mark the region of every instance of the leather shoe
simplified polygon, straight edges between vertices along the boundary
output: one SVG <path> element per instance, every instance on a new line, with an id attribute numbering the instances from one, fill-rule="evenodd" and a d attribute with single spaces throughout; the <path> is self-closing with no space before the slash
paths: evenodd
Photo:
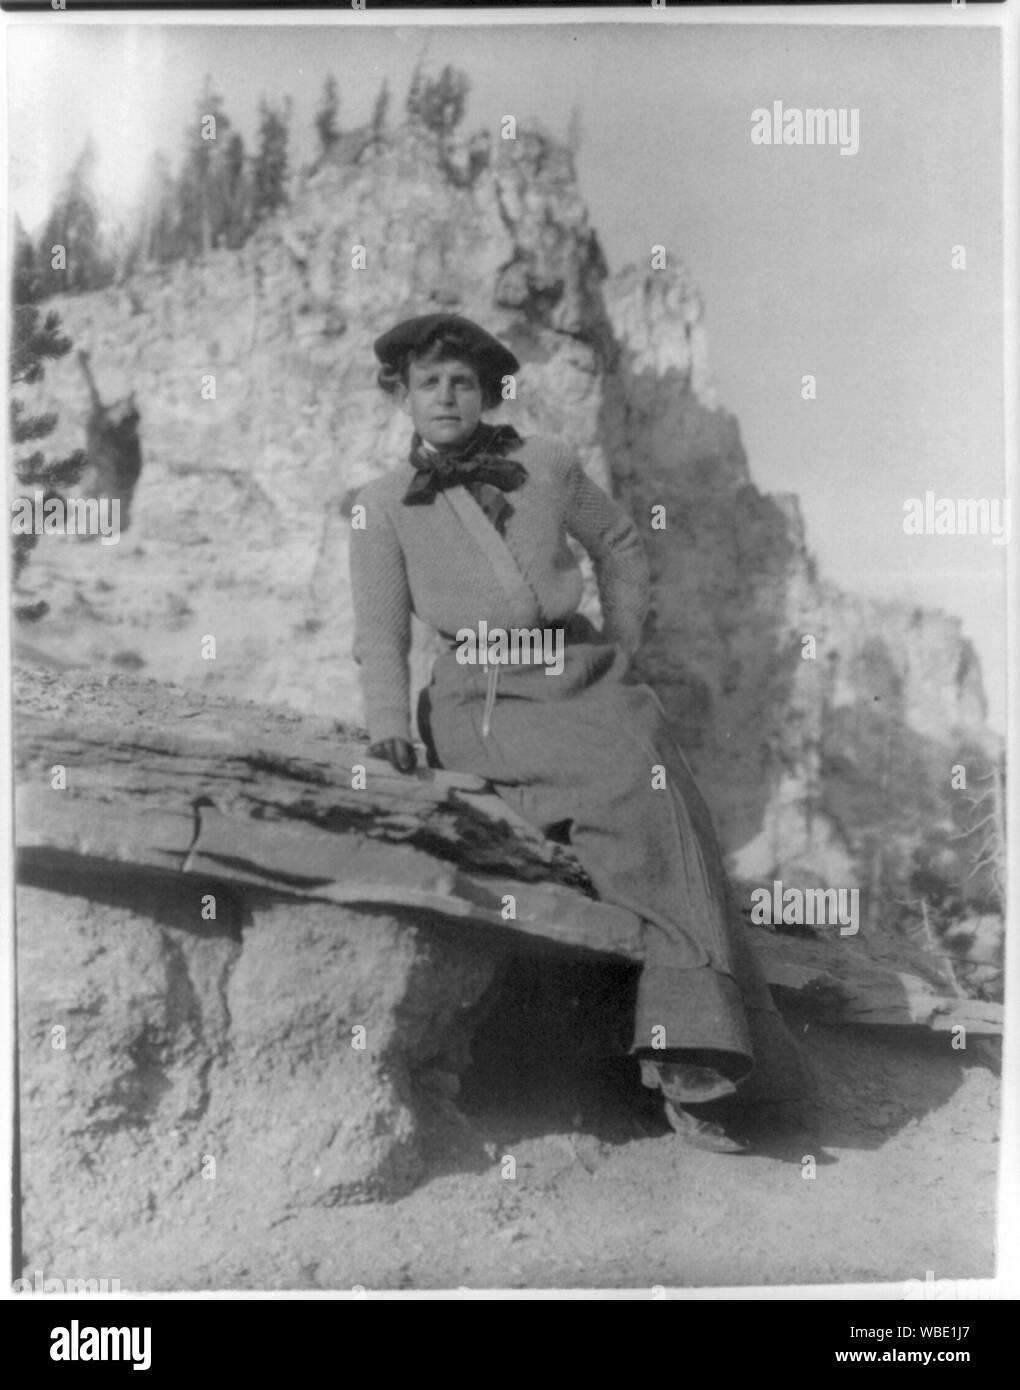
<path id="1" fill-rule="evenodd" d="M 745 1153 L 750 1147 L 749 1141 L 730 1135 L 721 1124 L 695 1116 L 690 1110 L 667 1100 L 665 1108 L 667 1118 L 673 1130 L 683 1141 L 691 1146 L 718 1153 Z"/>

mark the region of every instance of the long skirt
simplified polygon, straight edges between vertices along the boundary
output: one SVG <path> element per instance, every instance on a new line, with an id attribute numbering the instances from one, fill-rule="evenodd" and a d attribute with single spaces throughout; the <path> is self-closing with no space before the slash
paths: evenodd
<path id="1" fill-rule="evenodd" d="M 432 765 L 482 776 L 527 820 L 544 833 L 564 833 L 602 900 L 631 910 L 641 919 L 645 957 L 638 984 L 632 1053 L 649 1061 L 687 1060 L 713 1066 L 738 1087 L 740 1094 L 760 1099 L 793 1099 L 813 1089 L 798 1049 L 776 1009 L 734 903 L 712 822 L 686 761 L 670 734 L 663 708 L 650 687 L 626 681 L 627 656 L 616 645 L 603 639 L 581 614 L 565 623 L 564 667 L 557 675 L 540 666 L 501 666 L 488 734 L 482 734 L 488 680 L 486 666 L 458 664 L 453 649 L 440 655 L 419 700 L 418 723 Z"/>

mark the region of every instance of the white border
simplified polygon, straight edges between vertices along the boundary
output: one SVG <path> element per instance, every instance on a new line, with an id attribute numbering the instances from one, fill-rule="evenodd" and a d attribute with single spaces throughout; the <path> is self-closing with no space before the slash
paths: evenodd
<path id="1" fill-rule="evenodd" d="M 1020 227 L 1020 0 L 978 6 L 924 5 L 781 7 L 740 11 L 719 6 L 696 10 L 665 7 L 558 10 L 474 8 L 470 10 L 400 11 L 354 10 L 262 12 L 100 11 L 76 14 L 70 1 L 66 12 L 0 14 L 0 31 L 54 22 L 69 25 L 266 27 L 353 26 L 476 28 L 483 26 L 643 24 L 816 27 L 934 27 L 952 25 L 1002 30 L 1004 262 L 1005 318 L 1004 364 L 1006 496 L 1020 499 L 1020 415 L 1015 387 L 1020 378 L 1020 278 L 1017 267 Z M 14 1039 L 13 830 L 11 810 L 9 545 L 0 541 L 0 894 L 3 938 L 0 960 L 0 1046 L 7 1058 L 0 1083 L 0 1140 L 5 1154 L 13 1156 L 14 1133 L 12 1119 Z M 89 1296 L 88 1302 L 214 1300 L 279 1301 L 570 1300 L 651 1300 L 651 1288 L 639 1289 L 365 1291 L 183 1291 Z M 996 1298 L 1020 1298 L 1020 1031 L 1007 1016 L 1004 1045 Z M 1016 696 L 1006 711 L 1008 824 L 1008 872 L 1006 1001 L 1020 1001 L 1020 777 L 1020 746 L 1016 737 L 1019 709 Z M 903 1284 L 898 1283 L 669 1289 L 669 1301 L 903 1300 Z M 1015 535 L 1007 555 L 1007 693 L 1020 692 L 1020 568 Z M 14 1294 L 4 1280 L 0 1297 L 82 1303 L 75 1295 Z M 4 363 L 9 360 L 10 309 L 6 273 L 2 285 Z M 12 212 L 0 221 L 0 264 L 8 268 Z M 7 110 L 7 57 L 5 41 L 0 46 L 0 99 Z M 11 1250 L 10 1203 L 3 1200 L 0 1230 Z M 5 173 L 9 169 L 6 121 L 0 121 L 0 155 Z M 2 373 L 3 409 L 7 420 L 7 370 Z M 947 1313 L 974 1305 L 965 1301 L 941 1308 Z"/>

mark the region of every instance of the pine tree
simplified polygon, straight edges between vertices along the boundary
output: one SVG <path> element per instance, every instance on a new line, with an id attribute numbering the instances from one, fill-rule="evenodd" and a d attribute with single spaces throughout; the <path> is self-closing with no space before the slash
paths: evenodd
<path id="1" fill-rule="evenodd" d="M 405 98 L 405 114 L 412 121 L 420 121 L 422 103 L 425 85 L 425 77 L 420 59 L 415 65 L 407 94 Z"/>
<path id="2" fill-rule="evenodd" d="M 260 221 L 287 202 L 286 184 L 287 178 L 287 148 L 292 99 L 286 97 L 281 107 L 272 106 L 263 98 L 260 104 L 259 147 L 254 166 L 254 183 L 252 207 L 254 221 Z"/>
<path id="3" fill-rule="evenodd" d="M 39 290 L 42 296 L 64 292 L 82 292 L 102 287 L 113 280 L 113 266 L 101 243 L 99 207 L 93 184 L 97 154 L 93 140 L 89 137 L 75 162 L 46 222 L 39 246 L 38 261 L 40 272 Z"/>
<path id="4" fill-rule="evenodd" d="M 162 150 L 156 150 L 151 159 L 149 173 L 143 194 L 138 235 L 139 249 L 138 260 L 144 264 L 166 264 L 182 252 L 178 231 L 179 211 L 179 188 L 168 157 Z"/>
<path id="5" fill-rule="evenodd" d="M 58 420 L 55 413 L 27 416 L 24 401 L 14 397 L 14 387 L 36 384 L 44 376 L 46 361 L 63 357 L 72 348 L 71 340 L 60 333 L 60 318 L 55 310 L 50 310 L 41 324 L 37 301 L 41 284 L 31 243 L 17 223 L 12 292 L 13 307 L 10 366 L 10 437 L 14 446 L 40 440 L 51 434 Z M 78 449 L 62 460 L 48 460 L 41 449 L 13 461 L 17 487 L 24 490 L 21 495 L 33 495 L 40 488 L 46 497 L 59 495 L 60 489 L 73 486 L 82 475 L 87 461 L 84 451 Z M 16 534 L 12 536 L 14 577 L 16 583 L 38 539 L 36 534 Z"/>
<path id="6" fill-rule="evenodd" d="M 213 183 L 217 164 L 216 151 L 226 143 L 231 124 L 223 109 L 223 99 L 213 88 L 211 78 L 207 73 L 194 116 L 187 130 L 185 152 L 178 187 L 178 214 L 175 238 L 175 255 L 205 255 L 214 243 L 214 202 Z"/>
<path id="7" fill-rule="evenodd" d="M 234 132 L 215 161 L 212 188 L 213 209 L 212 218 L 212 231 L 213 243 L 235 249 L 244 243 L 251 231 L 252 215 L 252 189 L 242 136 Z"/>
<path id="8" fill-rule="evenodd" d="M 385 77 L 375 102 L 371 119 L 371 129 L 373 138 L 377 143 L 383 138 L 387 129 L 391 99 L 391 94 L 388 81 Z"/>
<path id="9" fill-rule="evenodd" d="M 470 89 L 469 79 L 464 72 L 446 64 L 436 79 L 429 79 L 424 76 L 419 65 L 415 70 L 406 102 L 408 116 L 421 124 L 442 139 L 449 137 L 463 117 L 467 95 Z"/>
<path id="10" fill-rule="evenodd" d="M 137 270 L 139 253 L 138 224 L 138 216 L 136 212 L 125 214 L 118 214 L 110 221 L 104 239 L 112 276 L 112 283 L 122 287 Z"/>
<path id="11" fill-rule="evenodd" d="M 315 124 L 318 140 L 320 158 L 328 154 L 330 150 L 339 138 L 340 132 L 338 123 L 339 101 L 338 89 L 335 76 L 330 73 L 325 82 L 319 108 L 315 116 Z"/>

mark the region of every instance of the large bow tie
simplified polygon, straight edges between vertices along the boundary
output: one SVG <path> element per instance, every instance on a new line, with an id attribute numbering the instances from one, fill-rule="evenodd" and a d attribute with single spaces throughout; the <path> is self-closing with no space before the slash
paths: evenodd
<path id="1" fill-rule="evenodd" d="M 520 487 L 528 475 L 524 465 L 505 456 L 524 441 L 511 425 L 480 425 L 466 445 L 456 452 L 429 451 L 417 432 L 413 435 L 410 460 L 416 472 L 402 500 L 406 505 L 429 505 L 439 492 L 450 486 L 461 485 L 466 487 L 501 535 L 514 509 L 503 494 Z"/>

